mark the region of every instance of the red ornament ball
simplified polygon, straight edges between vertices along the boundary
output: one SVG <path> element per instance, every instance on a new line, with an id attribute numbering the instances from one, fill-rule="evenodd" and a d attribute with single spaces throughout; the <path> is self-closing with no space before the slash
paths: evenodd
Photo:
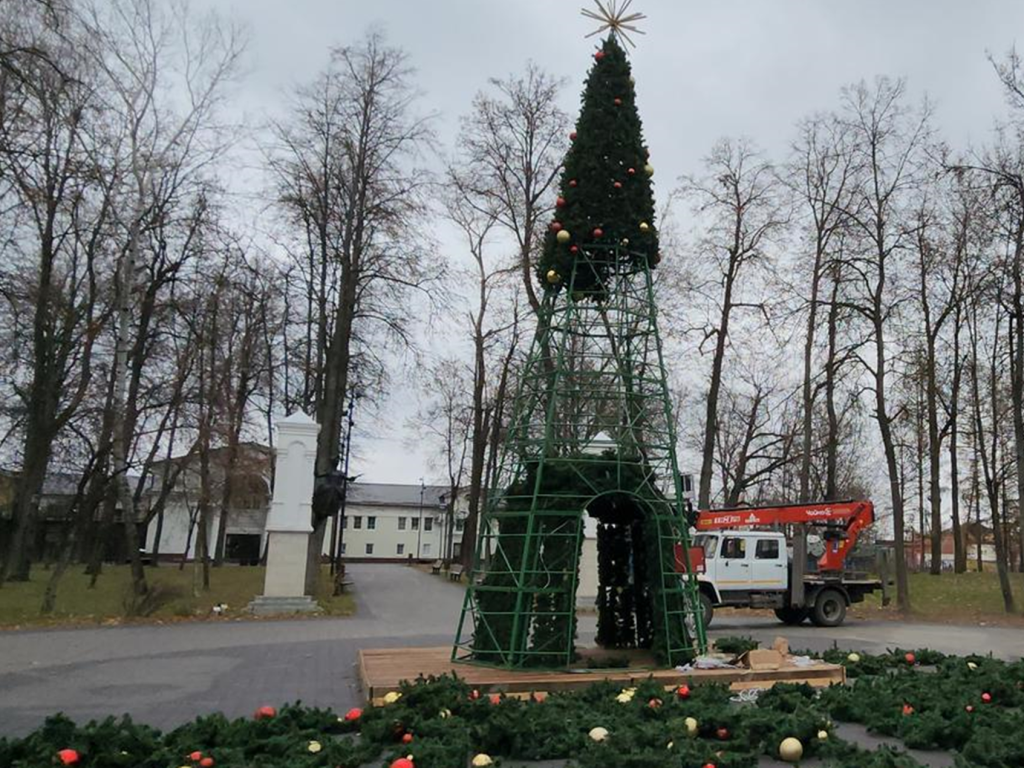
<path id="1" fill-rule="evenodd" d="M 402 744 L 408 744 L 412 743 L 413 739 L 413 735 L 410 733 L 405 733 L 401 738 Z"/>
<path id="2" fill-rule="evenodd" d="M 569 186 L 572 187 L 576 187 L 577 185 L 577 180 L 572 178 L 569 182 Z"/>
<path id="3" fill-rule="evenodd" d="M 215 762 L 212 757 L 205 757 L 199 761 L 200 768 L 213 768 Z"/>
<path id="4" fill-rule="evenodd" d="M 605 55 L 606 54 L 602 51 L 604 50 L 600 50 L 596 52 L 595 52 L 594 56 L 595 60 L 599 61 L 603 59 Z"/>
<path id="5" fill-rule="evenodd" d="M 556 200 L 556 206 L 559 207 L 563 207 L 567 204 L 565 199 L 562 197 L 558 197 Z"/>
<path id="6" fill-rule="evenodd" d="M 572 245 L 569 249 L 570 253 L 574 254 L 578 252 L 578 246 L 574 245 Z"/>
<path id="7" fill-rule="evenodd" d="M 549 227 L 551 231 L 556 233 L 562 229 L 562 224 L 558 221 L 553 221 Z"/>
<path id="8" fill-rule="evenodd" d="M 344 716 L 345 721 L 349 722 L 353 722 L 359 720 L 362 714 L 362 710 L 358 708 L 351 708 Z"/>
<path id="9" fill-rule="evenodd" d="M 598 227 L 593 230 L 593 237 L 598 238 L 602 237 L 604 233 L 602 229 Z"/>
<path id="10" fill-rule="evenodd" d="M 413 761 L 411 759 L 402 757 L 395 760 L 390 764 L 390 768 L 415 768 Z"/>
<path id="11" fill-rule="evenodd" d="M 79 761 L 79 755 L 77 751 L 73 749 L 63 749 L 57 752 L 57 756 L 61 763 L 66 766 L 71 766 L 76 765 Z"/>
<path id="12" fill-rule="evenodd" d="M 501 703 L 501 698 L 500 694 L 494 693 L 489 695 L 489 700 L 492 705 L 497 705 Z"/>
<path id="13" fill-rule="evenodd" d="M 258 720 L 274 718 L 276 715 L 276 709 L 270 706 L 262 706 L 255 711 L 254 718 Z"/>
<path id="14" fill-rule="evenodd" d="M 914 707 L 908 704 L 904 704 L 902 708 L 902 712 L 904 716 L 908 716 L 914 714 Z"/>
<path id="15" fill-rule="evenodd" d="M 689 686 L 685 684 L 679 686 L 676 690 L 676 694 L 678 698 L 682 699 L 686 699 L 690 697 L 691 692 Z"/>
<path id="16" fill-rule="evenodd" d="M 657 698 L 651 698 L 648 703 L 648 707 L 652 709 L 656 709 L 661 707 L 663 703 L 661 699 Z"/>
<path id="17" fill-rule="evenodd" d="M 916 663 L 916 658 L 914 653 L 909 652 L 905 654 L 905 660 L 908 664 L 912 665 Z"/>
<path id="18" fill-rule="evenodd" d="M 728 729 L 724 727 L 719 727 L 721 728 L 716 729 L 716 736 L 718 739 L 723 741 L 728 740 L 730 735 Z"/>
<path id="19" fill-rule="evenodd" d="M 973 713 L 974 709 L 975 708 L 971 705 L 966 705 L 964 710 L 968 713 Z"/>
<path id="20" fill-rule="evenodd" d="M 614 100 L 614 104 L 617 106 L 621 106 L 622 102 L 621 98 L 615 98 Z"/>
<path id="21" fill-rule="evenodd" d="M 991 694 L 987 692 L 983 692 L 981 696 L 981 700 L 985 703 L 991 703 L 992 699 Z"/>
<path id="22" fill-rule="evenodd" d="M 615 181 L 613 185 L 615 189 L 621 189 L 622 187 L 622 183 L 618 181 Z"/>
<path id="23" fill-rule="evenodd" d="M 202 752 L 198 751 L 193 751 L 187 758 L 193 762 L 199 762 L 203 757 Z"/>
<path id="24" fill-rule="evenodd" d="M 634 167 L 629 167 L 626 172 L 630 175 L 635 175 L 636 172 Z"/>
<path id="25" fill-rule="evenodd" d="M 569 139 L 571 140 L 575 140 L 578 134 L 574 131 L 569 133 Z"/>
<path id="26" fill-rule="evenodd" d="M 716 768 L 716 765 L 712 763 L 707 763 L 701 768 Z"/>
<path id="27" fill-rule="evenodd" d="M 473 688 L 469 694 L 469 698 L 472 700 L 478 700 L 481 695 L 479 690 Z"/>

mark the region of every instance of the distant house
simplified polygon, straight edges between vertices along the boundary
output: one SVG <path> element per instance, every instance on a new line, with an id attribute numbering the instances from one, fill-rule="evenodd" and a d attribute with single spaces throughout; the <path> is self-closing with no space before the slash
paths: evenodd
<path id="1" fill-rule="evenodd" d="M 975 568 L 978 558 L 979 542 L 982 562 L 986 567 L 996 562 L 994 531 L 991 527 L 973 522 L 961 527 L 961 535 L 965 545 L 968 568 Z M 931 536 L 927 534 L 923 537 L 913 530 L 904 545 L 904 549 L 908 567 L 912 569 L 923 569 L 931 566 Z M 952 569 L 954 562 L 954 536 L 951 529 L 944 529 L 941 534 L 941 551 L 943 567 Z M 1011 562 L 1016 562 L 1019 555 L 1019 542 L 1014 531 L 1009 537 L 1007 544 Z"/>

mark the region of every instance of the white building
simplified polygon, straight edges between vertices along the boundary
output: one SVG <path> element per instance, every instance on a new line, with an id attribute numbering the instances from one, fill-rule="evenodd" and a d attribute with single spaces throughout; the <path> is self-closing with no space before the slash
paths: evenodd
<path id="1" fill-rule="evenodd" d="M 340 534 L 343 557 L 348 561 L 406 561 L 410 558 L 426 561 L 442 558 L 449 549 L 453 558 L 459 557 L 465 516 L 464 499 L 456 499 L 453 524 L 449 524 L 447 512 L 448 488 L 437 486 L 365 483 L 357 480 L 349 485 L 342 526 L 335 533 L 333 520 L 327 523 L 323 554 L 328 557 L 336 534 Z M 225 519 L 225 561 L 250 565 L 261 561 L 266 547 L 266 522 L 271 496 L 273 451 L 264 445 L 246 444 L 241 447 L 233 469 L 229 473 L 224 449 L 212 451 L 210 463 L 210 506 L 208 539 L 212 553 L 220 530 L 226 483 L 231 482 Z M 180 457 L 158 465 L 148 504 L 155 504 L 163 477 L 174 478 L 161 514 L 156 515 L 145 531 L 146 551 L 172 562 L 195 557 L 199 519 L 200 480 L 198 458 Z"/>

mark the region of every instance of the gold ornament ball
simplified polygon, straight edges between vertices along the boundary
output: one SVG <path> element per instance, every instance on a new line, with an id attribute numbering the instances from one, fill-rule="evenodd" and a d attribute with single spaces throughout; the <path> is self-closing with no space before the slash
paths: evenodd
<path id="1" fill-rule="evenodd" d="M 383 703 L 386 705 L 392 704 L 398 701 L 402 697 L 402 693 L 400 692 L 391 691 L 386 694 L 383 699 Z"/>
<path id="2" fill-rule="evenodd" d="M 628 238 L 623 238 L 620 244 L 623 246 L 628 246 L 630 242 Z"/>
<path id="3" fill-rule="evenodd" d="M 967 667 L 971 670 L 973 671 L 977 669 L 978 665 L 974 662 L 972 661 L 968 661 L 967 663 Z"/>
<path id="4" fill-rule="evenodd" d="M 646 222 L 640 222 L 639 227 L 640 231 L 645 233 L 649 231 L 650 227 L 650 225 Z"/>
<path id="5" fill-rule="evenodd" d="M 648 163 L 644 167 L 645 173 L 649 176 L 653 176 L 654 172 L 654 168 L 652 164 Z"/>
<path id="6" fill-rule="evenodd" d="M 553 268 L 546 273 L 546 277 L 547 281 L 551 284 L 555 284 L 559 282 L 561 277 Z"/>
<path id="7" fill-rule="evenodd" d="M 803 747 L 801 742 L 797 739 L 793 737 L 788 737 L 782 741 L 779 747 L 779 755 L 782 760 L 792 763 L 799 761 L 803 754 Z"/>
<path id="8" fill-rule="evenodd" d="M 319 753 L 322 749 L 322 744 L 318 741 L 309 741 L 307 748 L 309 752 L 314 754 Z"/>
<path id="9" fill-rule="evenodd" d="M 698 732 L 698 723 L 696 719 L 692 717 L 686 717 L 684 723 L 688 736 L 692 738 L 697 736 Z"/>
<path id="10" fill-rule="evenodd" d="M 589 731 L 588 735 L 590 739 L 596 742 L 601 742 L 607 739 L 609 734 L 608 730 L 603 727 L 595 727 Z"/>
<path id="11" fill-rule="evenodd" d="M 818 741 L 826 741 L 828 738 L 828 732 L 825 730 L 819 730 L 817 734 Z"/>
<path id="12" fill-rule="evenodd" d="M 853 652 L 847 655 L 847 661 L 850 663 L 857 663 L 861 660 L 859 654 Z"/>
<path id="13" fill-rule="evenodd" d="M 567 230 L 563 229 L 556 234 L 556 238 L 557 242 L 561 243 L 565 243 L 569 241 L 571 236 Z"/>
<path id="14" fill-rule="evenodd" d="M 491 757 L 484 753 L 478 753 L 472 760 L 472 765 L 476 768 L 484 768 L 493 765 L 493 761 Z"/>

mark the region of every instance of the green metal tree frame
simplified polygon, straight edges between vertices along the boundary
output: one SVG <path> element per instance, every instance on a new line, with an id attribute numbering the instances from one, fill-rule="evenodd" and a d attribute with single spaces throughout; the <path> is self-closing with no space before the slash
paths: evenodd
<path id="1" fill-rule="evenodd" d="M 637 643 L 649 645 L 662 663 L 676 666 L 707 650 L 696 579 L 687 566 L 685 576 L 676 569 L 676 543 L 687 553 L 688 527 L 676 454 L 676 435 L 657 320 L 654 286 L 646 255 L 611 246 L 581 246 L 570 275 L 546 291 L 533 345 L 518 384 L 498 474 L 482 515 L 474 563 L 452 654 L 453 660 L 506 667 L 560 668 L 575 663 L 576 593 L 585 514 L 632 524 L 633 539 L 629 568 L 631 580 L 643 581 L 637 613 L 650 629 Z M 576 291 L 577 274 L 591 288 Z"/>

